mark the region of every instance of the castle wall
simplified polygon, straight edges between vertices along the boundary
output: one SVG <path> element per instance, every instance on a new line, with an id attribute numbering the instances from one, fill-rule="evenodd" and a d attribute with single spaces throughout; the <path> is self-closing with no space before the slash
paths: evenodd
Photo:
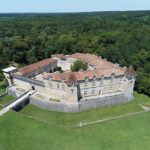
<path id="1" fill-rule="evenodd" d="M 71 66 L 73 63 L 63 60 L 59 59 L 57 63 L 57 66 L 60 67 L 61 67 L 61 69 L 65 71 L 69 71 L 71 68 Z"/>
<path id="2" fill-rule="evenodd" d="M 12 86 L 13 83 L 11 78 L 11 74 L 9 73 L 4 73 L 4 75 L 8 82 L 9 86 Z"/>
<path id="3" fill-rule="evenodd" d="M 32 89 L 31 88 L 31 84 L 29 82 L 25 82 L 22 80 L 14 78 L 13 81 L 15 86 L 21 87 L 26 90 Z"/>
<path id="4" fill-rule="evenodd" d="M 133 91 L 135 80 L 135 75 L 132 67 L 131 67 L 120 72 L 119 67 L 117 72 L 115 72 L 109 68 L 111 70 L 105 70 L 106 72 L 98 74 L 88 74 L 88 72 L 83 76 L 82 72 L 78 75 L 83 78 L 79 78 L 76 76 L 72 78 L 64 77 L 60 74 L 54 78 L 50 76 L 45 76 L 45 79 L 40 76 L 35 76 L 44 72 L 53 72 L 57 67 L 61 67 L 65 71 L 69 70 L 73 62 L 78 59 L 65 57 L 60 58 L 60 59 L 56 57 L 54 63 L 51 63 L 42 67 L 40 67 L 35 70 L 24 76 L 20 76 L 17 74 L 5 74 L 10 86 L 11 85 L 15 85 L 9 90 L 9 94 L 17 96 L 20 94 L 18 91 L 27 91 L 31 89 L 35 89 L 35 91 L 39 94 L 41 93 L 45 98 L 45 100 L 36 98 L 31 96 L 30 100 L 32 104 L 44 109 L 63 112 L 77 112 L 92 108 L 101 107 L 127 102 L 133 99 Z M 89 70 L 93 70 L 97 63 L 97 61 L 100 66 L 102 64 L 98 60 L 94 62 L 93 58 L 91 60 L 96 64 L 94 65 L 89 64 Z M 51 99 L 57 99 L 61 102 L 53 100 Z M 88 60 L 89 56 L 85 59 Z M 32 76 L 35 79 L 31 79 Z M 108 66 L 111 67 L 112 65 Z M 93 77 L 93 79 L 90 78 Z"/>
<path id="5" fill-rule="evenodd" d="M 128 99 L 133 99 L 133 94 L 135 81 L 135 77 L 133 77 L 125 79 L 127 80 L 125 84 L 125 91 L 126 97 L 130 98 Z"/>
<path id="6" fill-rule="evenodd" d="M 123 94 L 122 95 L 107 97 L 100 99 L 95 99 L 87 101 L 79 102 L 79 104 L 74 104 L 70 105 L 65 103 L 58 103 L 46 101 L 42 101 L 33 97 L 30 97 L 30 103 L 36 106 L 46 110 L 62 112 L 69 112 L 67 113 L 79 112 L 84 111 L 90 109 L 96 108 L 109 106 L 118 104 L 123 103 L 129 102 L 131 100 Z"/>
<path id="7" fill-rule="evenodd" d="M 69 87 L 68 86 L 66 83 L 53 81 L 48 80 L 44 80 L 45 86 L 45 92 L 46 96 L 48 96 L 55 99 L 58 99 L 64 102 L 64 101 L 68 102 L 69 101 L 71 103 L 77 103 L 78 101 L 77 91 L 77 87 L 73 86 Z"/>
<path id="8" fill-rule="evenodd" d="M 92 95 L 93 96 L 97 98 L 104 97 L 106 95 L 110 94 L 110 96 L 114 93 L 118 92 L 119 91 L 124 91 L 124 87 L 122 87 L 122 83 L 124 76 L 119 76 L 117 77 L 109 77 L 101 79 L 102 78 L 97 79 L 89 80 L 80 82 L 78 88 L 79 88 L 78 93 L 78 97 L 81 98 L 81 102 L 82 101 L 86 100 L 91 99 Z"/>

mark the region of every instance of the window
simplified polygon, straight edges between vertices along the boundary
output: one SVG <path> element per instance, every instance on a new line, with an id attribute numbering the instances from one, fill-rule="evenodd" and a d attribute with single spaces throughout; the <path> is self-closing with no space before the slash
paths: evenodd
<path id="1" fill-rule="evenodd" d="M 122 78 L 121 79 L 120 77 L 119 82 L 122 83 Z"/>
<path id="2" fill-rule="evenodd" d="M 93 88 L 95 85 L 95 81 L 93 81 L 92 84 Z"/>
<path id="3" fill-rule="evenodd" d="M 73 94 L 74 93 L 74 89 L 71 89 L 71 93 Z"/>
<path id="4" fill-rule="evenodd" d="M 103 80 L 100 80 L 100 86 L 104 85 L 103 84 Z"/>
<path id="5" fill-rule="evenodd" d="M 84 96 L 87 96 L 87 91 L 84 91 Z"/>
<path id="6" fill-rule="evenodd" d="M 63 90 L 65 89 L 65 85 L 63 83 L 61 86 Z"/>
<path id="7" fill-rule="evenodd" d="M 95 92 L 95 90 L 92 90 L 92 94 L 96 93 Z"/>
<path id="8" fill-rule="evenodd" d="M 87 82 L 85 82 L 84 85 L 85 89 L 87 86 Z"/>
<path id="9" fill-rule="evenodd" d="M 99 95 L 103 94 L 102 93 L 101 89 L 99 92 Z"/>
<path id="10" fill-rule="evenodd" d="M 134 84 L 133 83 L 133 81 L 130 81 L 130 85 Z"/>
<path id="11" fill-rule="evenodd" d="M 111 87 L 110 85 L 109 90 L 112 91 L 112 86 Z"/>
<path id="12" fill-rule="evenodd" d="M 111 78 L 110 81 L 110 85 L 114 84 L 113 83 L 113 78 Z"/>

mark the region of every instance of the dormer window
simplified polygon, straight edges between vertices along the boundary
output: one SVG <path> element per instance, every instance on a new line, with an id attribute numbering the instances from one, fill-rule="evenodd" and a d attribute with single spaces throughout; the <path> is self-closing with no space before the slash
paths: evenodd
<path id="1" fill-rule="evenodd" d="M 88 77 L 85 77 L 85 81 L 88 81 Z"/>
<path id="2" fill-rule="evenodd" d="M 94 80 L 96 80 L 96 76 L 94 74 L 93 79 Z"/>

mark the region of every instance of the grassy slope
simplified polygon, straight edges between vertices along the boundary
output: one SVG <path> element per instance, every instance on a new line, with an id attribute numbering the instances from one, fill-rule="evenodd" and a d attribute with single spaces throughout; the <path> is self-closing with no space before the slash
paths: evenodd
<path id="1" fill-rule="evenodd" d="M 80 113 L 74 114 L 67 114 L 54 112 L 50 112 L 44 111 L 30 105 L 20 112 L 19 113 L 11 112 L 7 113 L 2 117 L 0 117 L 0 150 L 28 150 L 26 149 L 35 150 L 73 150 L 122 150 L 139 150 L 143 149 L 145 150 L 149 150 L 150 144 L 150 132 L 149 128 L 150 118 L 150 111 L 139 115 L 127 117 L 111 121 L 101 123 L 81 128 L 62 128 L 54 125 L 57 123 L 64 124 L 70 124 L 75 123 L 82 120 L 93 120 L 115 115 L 119 114 L 118 115 L 130 112 L 138 111 L 142 109 L 138 105 L 138 103 L 149 103 L 150 99 L 145 96 L 135 93 L 135 97 L 136 101 L 134 101 L 128 104 L 115 106 L 107 108 L 92 110 Z M 42 119 L 47 119 L 50 124 L 45 123 L 31 119 L 21 115 L 21 113 L 26 114 L 34 115 Z"/>
<path id="2" fill-rule="evenodd" d="M 0 89 L 0 95 L 4 94 L 5 93 L 5 89 Z"/>
<path id="3" fill-rule="evenodd" d="M 11 101 L 14 100 L 14 97 L 7 95 L 5 96 L 0 99 L 0 103 L 1 105 L 5 105 Z"/>
<path id="4" fill-rule="evenodd" d="M 150 112 L 149 112 L 135 116 L 129 117 L 93 125 L 82 128 L 65 129 L 56 127 L 51 125 L 33 120 L 20 115 L 16 115 L 15 113 L 11 112 L 0 118 L 0 126 L 1 130 L 0 139 L 0 149 L 3 150 L 28 150 L 26 149 L 35 150 L 60 150 L 58 149 L 65 150 L 121 150 L 149 150 L 150 144 L 150 132 L 149 127 L 150 117 Z"/>
<path id="5" fill-rule="evenodd" d="M 3 87 L 4 83 L 5 85 L 4 81 L 0 81 L 0 95 L 4 94 L 6 92 L 6 88 Z"/>
<path id="6" fill-rule="evenodd" d="M 1 106 L 4 105 L 5 105 L 11 101 L 14 100 L 14 97 L 7 95 L 1 98 L 0 99 L 0 109 L 4 108 Z M 4 94 L 6 90 L 5 88 L 0 88 L 0 95 Z M 4 83 L 0 82 L 0 85 Z"/>
<path id="7" fill-rule="evenodd" d="M 27 114 L 34 117 L 51 122 L 52 124 L 56 124 L 67 125 L 78 123 L 81 121 L 83 122 L 94 121 L 98 119 L 102 119 L 114 116 L 116 116 L 129 113 L 138 111 L 142 110 L 140 106 L 138 104 L 150 103 L 150 98 L 147 97 L 143 95 L 135 93 L 135 100 L 129 103 L 120 105 L 103 108 L 90 110 L 84 112 L 72 114 L 61 113 L 57 112 L 51 112 L 42 110 L 34 106 L 30 105 L 24 108 L 20 113 L 25 114 Z"/>

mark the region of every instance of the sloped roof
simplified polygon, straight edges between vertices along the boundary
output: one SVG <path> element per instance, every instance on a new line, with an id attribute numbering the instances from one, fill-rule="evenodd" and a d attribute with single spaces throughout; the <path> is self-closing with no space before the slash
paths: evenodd
<path id="1" fill-rule="evenodd" d="M 112 75 L 112 74 L 119 75 L 123 75 L 125 73 L 125 69 L 120 70 L 112 69 L 98 70 L 99 69 L 95 70 L 91 70 L 85 71 L 74 72 L 58 73 L 48 74 L 43 77 L 48 79 L 49 78 L 53 79 L 51 80 L 59 81 L 63 81 L 63 80 L 67 82 L 74 82 L 78 81 L 85 80 L 86 77 L 90 78 L 88 79 L 93 79 L 94 77 L 98 78 L 103 77 L 101 76 L 108 77 Z"/>
<path id="2" fill-rule="evenodd" d="M 12 66 L 7 68 L 6 68 L 2 70 L 2 71 L 7 73 L 13 71 L 17 69 L 18 68 L 16 68 Z"/>
<path id="3" fill-rule="evenodd" d="M 41 61 L 34 63 L 30 65 L 24 66 L 26 67 L 19 68 L 19 70 L 18 74 L 23 75 L 27 74 L 33 71 L 34 70 L 36 70 L 49 64 L 50 63 L 52 63 L 57 60 L 50 58 L 47 59 L 45 59 Z"/>
<path id="4" fill-rule="evenodd" d="M 115 66 L 114 64 L 108 61 L 97 56 L 93 54 L 87 54 L 89 53 L 86 54 L 80 53 L 76 53 L 68 56 L 67 57 L 71 58 L 80 59 L 86 62 L 91 65 L 96 69 L 108 69 Z"/>
<path id="5" fill-rule="evenodd" d="M 67 57 L 63 54 L 53 54 L 52 57 L 54 57 L 62 59 L 66 58 Z"/>
<path id="6" fill-rule="evenodd" d="M 118 65 L 112 63 L 93 54 L 88 54 L 78 53 L 74 53 L 76 54 L 68 55 L 65 57 L 68 58 L 80 59 L 86 62 L 90 65 L 94 67 L 95 70 L 81 71 L 77 72 L 73 72 L 59 73 L 48 74 L 43 78 L 51 78 L 53 80 L 57 81 L 61 81 L 63 80 L 68 83 L 70 82 L 74 82 L 84 80 L 87 76 L 89 79 L 98 78 L 103 77 L 101 76 L 108 77 L 112 75 L 112 74 L 117 75 L 124 75 L 126 71 L 126 68 L 121 67 Z M 61 58 L 62 56 L 63 55 L 56 54 L 56 56 Z M 131 71 L 131 67 L 129 71 L 128 69 L 129 74 Z M 64 54 L 63 56 L 64 57 Z"/>

